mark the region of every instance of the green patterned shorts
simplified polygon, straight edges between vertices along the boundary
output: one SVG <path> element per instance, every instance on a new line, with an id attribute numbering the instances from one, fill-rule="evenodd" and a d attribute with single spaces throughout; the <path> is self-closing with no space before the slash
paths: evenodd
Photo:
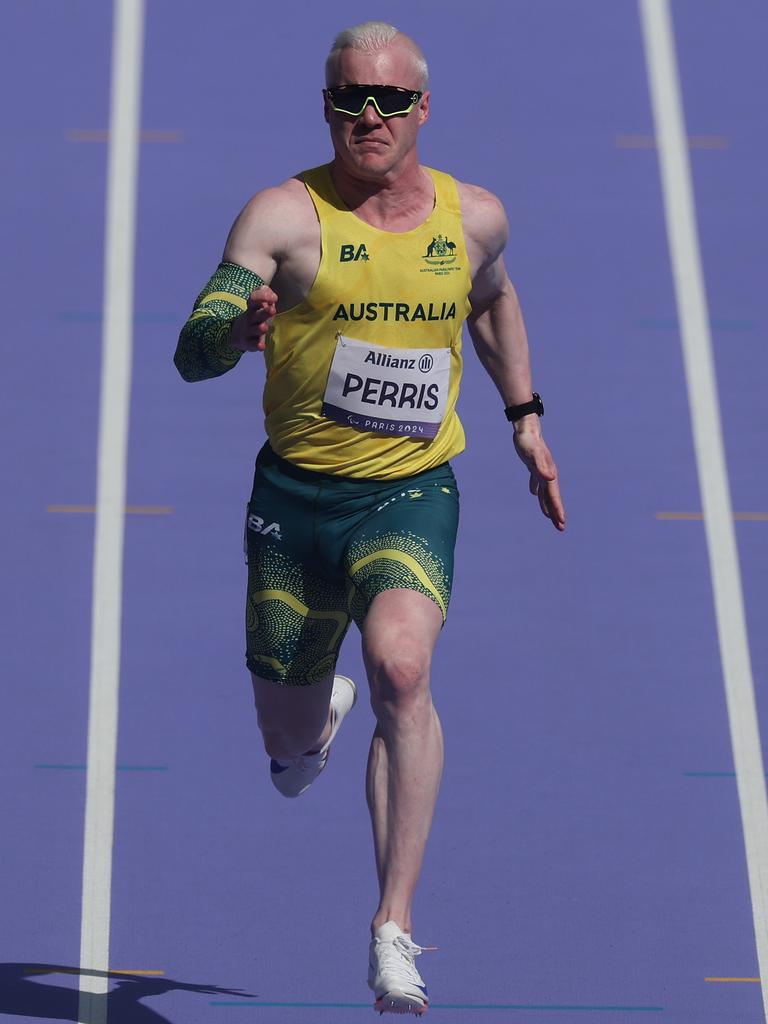
<path id="1" fill-rule="evenodd" d="M 438 606 L 445 620 L 451 590 L 454 548 L 458 524 L 459 498 L 455 478 L 449 464 L 397 481 L 359 480 L 305 471 L 278 457 L 267 445 L 258 455 L 245 532 L 248 578 L 246 617 L 247 665 L 257 675 L 289 685 L 308 685 L 334 672 L 340 646 L 352 619 L 360 626 L 374 597 L 387 589 L 404 588 L 424 594 Z"/>

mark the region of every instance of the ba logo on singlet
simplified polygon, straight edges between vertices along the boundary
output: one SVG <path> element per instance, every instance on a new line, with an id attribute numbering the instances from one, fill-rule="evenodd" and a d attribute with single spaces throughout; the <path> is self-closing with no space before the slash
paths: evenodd
<path id="1" fill-rule="evenodd" d="M 362 260 L 367 262 L 370 258 L 364 243 L 358 245 L 350 244 L 341 244 L 339 262 L 348 262 Z"/>

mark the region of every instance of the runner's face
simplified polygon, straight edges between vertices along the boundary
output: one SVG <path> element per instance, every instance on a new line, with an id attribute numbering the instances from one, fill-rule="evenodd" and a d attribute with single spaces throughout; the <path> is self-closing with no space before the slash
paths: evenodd
<path id="1" fill-rule="evenodd" d="M 382 179 L 401 168 L 410 158 L 417 163 L 416 142 L 419 129 L 427 120 L 429 111 L 429 93 L 425 91 L 419 102 L 408 114 L 382 118 L 371 102 L 366 106 L 362 114 L 357 117 L 335 112 L 326 101 L 325 116 L 330 126 L 331 136 L 337 158 L 352 172 L 366 178 Z M 419 91 L 421 84 L 410 51 L 402 45 L 394 45 L 372 54 L 367 54 L 348 48 L 343 50 L 339 57 L 335 85 L 366 84 L 395 85 Z"/>

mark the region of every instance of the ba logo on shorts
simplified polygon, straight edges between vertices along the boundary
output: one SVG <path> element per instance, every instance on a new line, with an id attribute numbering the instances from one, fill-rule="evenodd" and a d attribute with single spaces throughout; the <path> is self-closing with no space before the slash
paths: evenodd
<path id="1" fill-rule="evenodd" d="M 265 536 L 272 535 L 278 540 L 282 540 L 280 523 L 274 522 L 265 526 L 264 519 L 254 514 L 249 514 L 247 522 L 248 528 Z"/>
<path id="2" fill-rule="evenodd" d="M 364 243 L 357 245 L 351 244 L 341 244 L 339 262 L 348 262 L 362 260 L 367 262 L 370 258 Z"/>

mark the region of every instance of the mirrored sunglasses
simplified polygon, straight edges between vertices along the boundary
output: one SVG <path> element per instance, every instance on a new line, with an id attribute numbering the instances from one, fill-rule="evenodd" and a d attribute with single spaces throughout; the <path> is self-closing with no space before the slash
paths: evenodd
<path id="1" fill-rule="evenodd" d="M 367 85 L 361 84 L 332 87 L 324 90 L 324 94 L 334 111 L 356 117 L 360 116 L 371 101 L 381 117 L 385 118 L 409 113 L 422 96 L 422 92 L 389 85 Z"/>

